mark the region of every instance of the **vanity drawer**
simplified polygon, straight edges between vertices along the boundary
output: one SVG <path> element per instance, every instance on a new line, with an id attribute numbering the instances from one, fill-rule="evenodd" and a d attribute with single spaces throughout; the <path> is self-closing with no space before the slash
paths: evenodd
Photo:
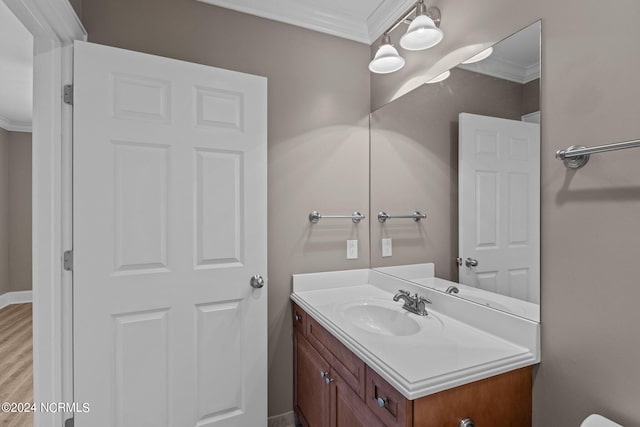
<path id="1" fill-rule="evenodd" d="M 403 427 L 412 425 L 412 408 L 413 402 L 408 400 L 392 386 L 370 368 L 366 367 L 366 395 L 365 400 L 368 407 L 384 422 L 387 427 Z"/>
<path id="2" fill-rule="evenodd" d="M 328 360 L 333 368 L 360 398 L 364 400 L 365 390 L 365 364 L 353 353 L 349 350 L 324 328 L 317 323 L 314 319 L 307 315 L 305 320 L 307 324 L 307 331 L 306 336 L 309 342 L 317 349 L 320 354 Z"/>
<path id="3" fill-rule="evenodd" d="M 294 328 L 300 332 L 301 334 L 305 335 L 306 325 L 306 319 L 307 315 L 301 308 L 294 303 L 292 303 L 293 319 Z"/>

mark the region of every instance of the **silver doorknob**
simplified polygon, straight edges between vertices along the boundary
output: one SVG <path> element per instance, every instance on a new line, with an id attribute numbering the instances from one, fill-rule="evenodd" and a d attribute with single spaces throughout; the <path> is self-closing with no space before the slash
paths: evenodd
<path id="1" fill-rule="evenodd" d="M 255 275 L 251 277 L 250 281 L 250 285 L 254 288 L 261 288 L 263 287 L 265 282 L 262 276 L 258 275 Z"/>
<path id="2" fill-rule="evenodd" d="M 478 260 L 471 258 L 467 258 L 465 261 L 465 265 L 468 267 L 474 267 L 478 266 Z"/>
<path id="3" fill-rule="evenodd" d="M 475 423 L 474 423 L 473 419 L 469 418 L 465 418 L 461 420 L 458 426 L 459 427 L 475 427 Z"/>

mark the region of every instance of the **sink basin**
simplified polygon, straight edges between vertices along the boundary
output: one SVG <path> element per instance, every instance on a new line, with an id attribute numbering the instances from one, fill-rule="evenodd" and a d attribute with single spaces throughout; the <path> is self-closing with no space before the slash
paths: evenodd
<path id="1" fill-rule="evenodd" d="M 399 311 L 397 308 L 391 308 L 376 304 L 363 303 L 348 306 L 342 310 L 343 316 L 355 326 L 365 331 L 377 334 L 391 336 L 407 336 L 417 334 L 421 329 L 420 324 L 406 312 Z"/>

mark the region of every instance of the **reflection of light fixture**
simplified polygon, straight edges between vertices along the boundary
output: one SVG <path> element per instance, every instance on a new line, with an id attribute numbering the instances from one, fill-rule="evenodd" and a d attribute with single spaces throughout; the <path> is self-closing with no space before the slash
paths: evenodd
<path id="1" fill-rule="evenodd" d="M 418 0 L 418 2 L 405 14 L 399 19 L 385 32 L 381 42 L 381 45 L 369 66 L 370 72 L 384 74 L 393 72 L 402 68 L 405 62 L 398 52 L 391 44 L 389 34 L 394 30 L 402 23 L 410 23 L 408 30 L 400 39 L 400 44 L 404 49 L 413 51 L 426 49 L 434 46 L 442 40 L 443 36 L 443 32 L 439 29 L 441 18 L 440 10 L 436 7 L 427 8 L 423 0 Z M 410 17 L 415 13 L 414 18 Z"/>
<path id="2" fill-rule="evenodd" d="M 431 16 L 437 19 L 440 18 L 439 9 L 431 7 L 430 14 L 422 0 L 420 0 L 416 6 L 416 16 L 411 23 L 407 31 L 400 39 L 400 44 L 403 49 L 414 51 L 427 49 L 436 45 L 443 39 L 443 33 L 438 27 Z"/>
<path id="3" fill-rule="evenodd" d="M 394 72 L 399 70 L 404 66 L 405 62 L 404 58 L 401 57 L 398 52 L 391 44 L 390 35 L 385 35 L 382 40 L 381 44 L 373 60 L 370 62 L 369 67 L 370 71 L 379 74 L 385 74 Z"/>
<path id="4" fill-rule="evenodd" d="M 441 82 L 445 80 L 449 77 L 451 73 L 450 70 L 448 70 L 443 73 L 442 73 L 430 80 L 425 83 L 430 84 Z"/>
<path id="5" fill-rule="evenodd" d="M 462 61 L 462 64 L 470 64 L 474 63 L 479 62 L 489 57 L 493 52 L 493 47 L 490 47 L 486 49 L 468 59 L 464 61 Z"/>

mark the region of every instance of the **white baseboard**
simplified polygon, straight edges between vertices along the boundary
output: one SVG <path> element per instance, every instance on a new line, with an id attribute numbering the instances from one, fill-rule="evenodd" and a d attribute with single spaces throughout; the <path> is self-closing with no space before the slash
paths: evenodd
<path id="1" fill-rule="evenodd" d="M 8 292 L 4 294 L 0 295 L 0 309 L 12 304 L 28 303 L 33 301 L 32 292 L 31 290 L 27 291 L 22 291 Z"/>
<path id="2" fill-rule="evenodd" d="M 293 411 L 279 415 L 273 416 L 268 418 L 268 427 L 295 427 L 295 420 Z"/>

